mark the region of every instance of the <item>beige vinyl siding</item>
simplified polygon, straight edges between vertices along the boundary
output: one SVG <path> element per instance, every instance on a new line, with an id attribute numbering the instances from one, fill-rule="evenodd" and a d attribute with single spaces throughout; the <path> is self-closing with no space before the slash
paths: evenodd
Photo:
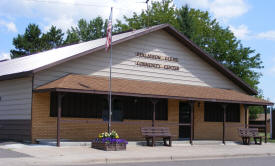
<path id="1" fill-rule="evenodd" d="M 132 40 L 113 46 L 113 57 L 112 76 L 115 77 L 130 79 L 152 81 L 185 84 L 191 85 L 206 86 L 217 88 L 232 89 L 243 92 L 241 89 L 226 77 L 195 54 L 173 37 L 163 30 L 160 30 Z M 109 76 L 109 54 L 102 50 L 65 63 L 37 73 L 34 78 L 34 83 L 35 87 L 39 86 L 71 73 L 78 74 L 90 75 Z M 180 66 L 179 71 L 141 67 L 136 65 L 136 61 L 155 63 L 166 65 Z M 177 62 L 170 62 L 162 60 L 149 59 L 136 56 L 136 52 L 140 52 L 149 53 L 157 55 L 174 57 L 180 60 Z"/>
<path id="2" fill-rule="evenodd" d="M 29 77 L 27 78 L 23 78 L 10 80 L 0 81 L 0 94 L 1 98 L 0 105 L 0 120 L 30 120 L 31 118 L 31 110 L 32 90 L 32 79 L 33 78 Z"/>

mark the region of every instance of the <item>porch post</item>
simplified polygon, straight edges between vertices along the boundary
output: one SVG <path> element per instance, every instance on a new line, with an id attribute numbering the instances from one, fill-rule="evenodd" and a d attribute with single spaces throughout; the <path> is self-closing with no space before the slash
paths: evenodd
<path id="1" fill-rule="evenodd" d="M 265 118 L 265 143 L 267 143 L 267 106 L 264 106 Z"/>
<path id="2" fill-rule="evenodd" d="M 56 146 L 59 147 L 60 147 L 60 123 L 62 108 L 62 96 L 63 98 L 62 94 L 58 93 L 58 105 L 57 120 L 57 142 Z"/>
<path id="3" fill-rule="evenodd" d="M 248 128 L 248 124 L 247 121 L 248 123 L 247 119 L 248 107 L 247 105 L 244 105 L 245 113 L 245 128 Z"/>
<path id="4" fill-rule="evenodd" d="M 152 99 L 153 107 L 153 116 L 152 123 L 152 127 L 155 127 L 155 117 L 156 109 L 156 105 L 158 101 L 154 99 Z M 155 146 L 155 139 L 156 138 L 152 137 L 152 146 Z"/>
<path id="5" fill-rule="evenodd" d="M 227 105 L 226 104 L 222 104 L 223 110 L 223 144 L 225 144 L 225 132 L 226 128 L 225 128 L 226 114 L 226 109 Z"/>
<path id="6" fill-rule="evenodd" d="M 190 124 L 190 143 L 192 146 L 193 142 L 193 128 L 194 130 L 193 125 L 194 110 L 194 101 L 191 101 L 189 102 L 191 111 Z"/>
<path id="7" fill-rule="evenodd" d="M 153 105 L 153 116 L 152 123 L 152 127 L 155 127 L 155 118 L 156 114 L 155 116 L 156 112 L 156 105 L 158 101 L 153 99 L 152 101 Z"/>

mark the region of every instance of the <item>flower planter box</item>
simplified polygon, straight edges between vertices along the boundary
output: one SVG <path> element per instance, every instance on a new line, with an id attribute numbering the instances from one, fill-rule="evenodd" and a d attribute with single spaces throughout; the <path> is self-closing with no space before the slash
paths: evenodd
<path id="1" fill-rule="evenodd" d="M 126 143 L 108 143 L 104 142 L 106 143 L 98 142 L 92 142 L 92 148 L 98 149 L 106 151 L 121 151 L 126 150 Z"/>

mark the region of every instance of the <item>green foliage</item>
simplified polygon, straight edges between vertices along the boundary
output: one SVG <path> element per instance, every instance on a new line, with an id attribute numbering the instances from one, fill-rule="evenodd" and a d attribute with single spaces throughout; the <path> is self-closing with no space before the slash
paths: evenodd
<path id="1" fill-rule="evenodd" d="M 184 5 L 186 6 L 182 6 L 182 8 L 178 10 L 177 11 L 177 22 L 179 25 L 179 26 L 178 30 L 184 34 L 184 35 L 190 39 L 194 36 L 194 28 L 197 28 L 195 27 L 194 26 L 193 19 L 189 13 L 189 9 L 188 5 Z"/>
<path id="2" fill-rule="evenodd" d="M 15 49 L 10 51 L 11 53 L 11 58 L 14 58 L 31 54 L 37 52 L 42 51 L 43 49 L 41 37 L 41 31 L 38 26 L 38 25 L 33 24 L 29 24 L 25 31 L 26 32 L 22 35 L 19 34 L 17 37 L 13 39 L 13 44 L 15 47 Z"/>
<path id="3" fill-rule="evenodd" d="M 88 22 L 84 19 L 80 19 L 77 27 L 70 27 L 72 28 L 66 31 L 67 35 L 64 41 L 64 34 L 61 29 L 58 29 L 54 26 L 51 27 L 48 32 L 42 33 L 38 25 L 34 24 L 29 24 L 24 33 L 19 35 L 13 39 L 13 45 L 16 47 L 10 51 L 12 58 L 15 58 L 24 56 L 39 52 L 66 45 L 75 44 L 83 41 L 87 41 L 92 40 L 103 37 L 106 33 L 107 21 L 104 22 L 101 17 L 98 17 Z"/>
<path id="4" fill-rule="evenodd" d="M 261 106 L 250 106 L 249 109 L 249 119 L 257 119 L 258 115 L 259 114 L 264 113 L 264 108 Z"/>
<path id="5" fill-rule="evenodd" d="M 44 49 L 47 50 L 54 48 L 55 48 L 59 47 L 63 45 L 63 38 L 64 34 L 61 29 L 58 29 L 54 26 L 52 26 L 49 31 L 45 34 L 43 34 L 41 39 L 44 45 L 43 46 Z"/>
<path id="6" fill-rule="evenodd" d="M 72 27 L 71 30 L 67 30 L 66 34 L 67 32 L 67 37 L 65 41 L 64 40 L 64 45 L 66 45 L 75 44 L 80 42 L 80 38 L 78 34 L 75 29 L 75 28 Z"/>
<path id="7" fill-rule="evenodd" d="M 65 41 L 65 44 L 73 44 L 81 42 L 88 41 L 103 37 L 105 33 L 104 29 L 105 27 L 105 25 L 103 19 L 100 17 L 98 17 L 88 22 L 84 19 L 80 19 L 78 22 L 78 26 L 76 27 L 71 27 L 71 29 L 67 31 L 67 37 Z"/>
<path id="8" fill-rule="evenodd" d="M 25 31 L 26 32 L 22 35 L 19 34 L 16 38 L 13 39 L 13 45 L 16 47 L 10 51 L 11 55 L 11 58 L 15 58 L 32 54 L 38 52 L 42 51 L 47 50 L 61 46 L 63 43 L 63 34 L 61 30 L 62 29 L 57 29 L 56 27 L 52 26 L 48 32 L 44 34 L 43 35 L 38 25 L 34 24 L 29 24 Z"/>
<path id="9" fill-rule="evenodd" d="M 147 27 L 149 22 L 149 26 L 152 26 L 165 23 L 168 23 L 176 27 L 177 27 L 177 24 L 175 7 L 172 2 L 172 0 L 163 0 L 160 2 L 152 2 L 150 7 L 148 11 L 146 10 L 142 10 L 141 14 L 138 15 L 138 14 L 134 12 L 132 17 L 123 16 L 127 24 L 121 24 L 121 21 L 117 23 L 121 25 L 121 30 L 133 29 L 138 29 L 142 28 Z M 117 28 L 120 25 L 116 25 Z"/>
<path id="10" fill-rule="evenodd" d="M 178 14 L 177 19 L 180 24 L 179 30 L 187 36 L 201 48 L 208 53 L 242 79 L 251 86 L 256 89 L 259 83 L 259 79 L 261 75 L 257 69 L 263 68 L 261 59 L 259 54 L 249 47 L 244 47 L 241 43 L 228 28 L 224 28 L 220 26 L 216 19 L 211 19 L 208 12 L 203 11 L 189 8 L 187 5 L 178 10 Z"/>

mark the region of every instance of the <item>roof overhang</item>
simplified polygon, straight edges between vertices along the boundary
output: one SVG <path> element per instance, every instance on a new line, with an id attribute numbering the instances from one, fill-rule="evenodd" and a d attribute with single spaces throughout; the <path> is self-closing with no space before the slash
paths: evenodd
<path id="1" fill-rule="evenodd" d="M 112 81 L 112 95 L 131 96 L 143 97 L 158 98 L 164 98 L 184 100 L 199 101 L 219 102 L 224 103 L 236 103 L 250 105 L 259 105 L 263 106 L 274 105 L 271 102 L 253 97 L 237 91 L 214 88 L 207 87 L 164 83 L 147 81 L 129 80 L 125 79 L 113 78 Z M 83 93 L 104 94 L 108 94 L 109 81 L 107 77 L 76 75 L 71 74 L 57 80 L 41 86 L 35 89 L 34 92 L 62 92 Z"/>
<path id="2" fill-rule="evenodd" d="M 31 71 L 27 71 L 25 72 L 24 72 L 12 74 L 1 76 L 0 77 L 0 81 L 7 80 L 15 79 L 20 78 L 29 77 L 33 75 L 33 72 Z"/>

